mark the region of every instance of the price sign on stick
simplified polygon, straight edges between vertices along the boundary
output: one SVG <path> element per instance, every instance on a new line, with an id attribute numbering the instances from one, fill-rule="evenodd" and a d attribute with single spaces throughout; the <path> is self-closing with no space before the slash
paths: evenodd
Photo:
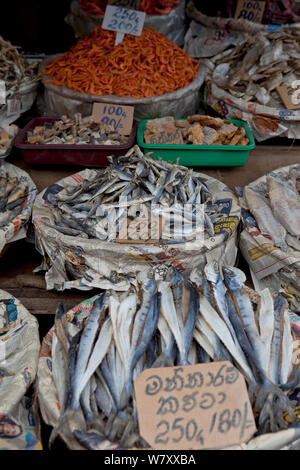
<path id="1" fill-rule="evenodd" d="M 140 434 L 153 449 L 187 450 L 214 449 L 240 444 L 248 440 L 255 432 L 256 428 L 244 378 L 229 361 L 222 361 L 188 366 L 184 366 L 147 369 L 138 376 L 134 383 L 138 414 Z"/>
<path id="2" fill-rule="evenodd" d="M 133 121 L 134 111 L 134 107 L 130 106 L 125 106 L 112 104 L 100 103 L 94 103 L 92 112 L 92 116 L 95 122 L 100 122 L 105 123 L 113 127 L 113 129 L 121 135 L 128 135 L 131 133 Z"/>
<path id="3" fill-rule="evenodd" d="M 261 23 L 262 21 L 265 8 L 265 1 L 254 1 L 242 0 L 238 0 L 238 1 L 234 17 L 236 19 L 242 19 L 257 23 Z"/>
<path id="4" fill-rule="evenodd" d="M 142 32 L 146 14 L 143 12 L 116 6 L 111 5 L 107 5 L 102 25 L 102 28 L 108 30 L 117 32 L 116 38 L 115 45 L 118 45 L 123 39 L 125 34 L 130 34 L 140 36 Z"/>

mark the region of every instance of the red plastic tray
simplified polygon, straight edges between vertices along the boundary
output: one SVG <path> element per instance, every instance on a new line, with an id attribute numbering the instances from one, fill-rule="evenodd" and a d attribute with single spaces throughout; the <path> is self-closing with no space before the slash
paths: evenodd
<path id="1" fill-rule="evenodd" d="M 24 161 L 30 164 L 66 164 L 86 166 L 107 166 L 109 163 L 106 157 L 111 155 L 114 156 L 122 156 L 135 144 L 136 140 L 137 124 L 133 124 L 132 132 L 128 138 L 128 143 L 121 145 L 99 145 L 49 144 L 30 144 L 26 143 L 27 133 L 32 130 L 37 126 L 42 126 L 47 122 L 52 123 L 60 119 L 59 118 L 47 117 L 38 117 L 31 120 L 19 133 L 15 141 L 15 147 L 21 150 Z"/>

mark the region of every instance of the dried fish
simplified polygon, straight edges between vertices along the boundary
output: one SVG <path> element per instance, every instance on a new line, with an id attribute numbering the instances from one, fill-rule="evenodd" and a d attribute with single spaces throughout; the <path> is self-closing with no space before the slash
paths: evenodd
<path id="1" fill-rule="evenodd" d="M 149 154 L 144 155 L 136 145 L 123 157 L 117 158 L 109 157 L 110 165 L 103 170 L 92 170 L 92 179 L 87 179 L 72 187 L 63 188 L 51 196 L 50 202 L 53 206 L 53 221 L 50 226 L 56 227 L 59 232 L 80 237 L 97 238 L 104 241 L 113 242 L 122 236 L 122 230 L 133 220 L 139 221 L 136 228 L 137 233 L 140 226 L 146 219 L 150 222 L 152 217 L 163 220 L 164 229 L 160 230 L 159 238 L 167 243 L 182 243 L 195 239 L 200 232 L 209 237 L 215 234 L 214 225 L 222 215 L 218 206 L 211 204 L 212 196 L 202 176 L 190 169 L 163 161 L 153 160 Z"/>
<path id="2" fill-rule="evenodd" d="M 38 77 L 38 62 L 31 63 L 19 53 L 20 46 L 14 46 L 8 41 L 4 40 L 4 38 L 0 36 L 0 80 L 5 81 L 6 97 L 9 97 L 15 93 L 19 88 L 23 84 L 37 81 Z"/>
<path id="3" fill-rule="evenodd" d="M 121 135 L 114 129 L 113 125 L 109 125 L 105 123 L 99 122 L 91 116 L 82 117 L 80 113 L 76 113 L 74 120 L 66 116 L 53 122 L 47 122 L 42 126 L 38 126 L 27 132 L 26 142 L 29 144 L 44 145 L 62 144 L 73 145 L 119 145 L 126 144 L 128 140 L 128 136 Z"/>
<path id="4" fill-rule="evenodd" d="M 137 286 L 132 286 L 128 292 L 117 292 L 107 291 L 94 298 L 88 318 L 77 309 L 67 320 L 64 310 L 60 307 L 56 316 L 52 347 L 53 377 L 62 410 L 59 424 L 53 432 L 52 438 L 60 434 L 72 449 L 76 440 L 86 449 L 102 449 L 115 445 L 123 447 L 133 446 L 140 448 L 146 445 L 139 435 L 133 382 L 142 371 L 150 367 L 161 367 L 227 359 L 245 376 L 259 433 L 274 432 L 288 427 L 282 413 L 287 413 L 291 420 L 295 418 L 289 394 L 299 382 L 300 368 L 293 372 L 292 361 L 292 339 L 291 326 L 285 300 L 280 295 L 274 300 L 267 289 L 257 295 L 256 305 L 251 301 L 249 292 L 244 286 L 245 274 L 237 268 L 220 266 L 215 260 L 205 266 L 204 273 L 195 268 L 190 275 L 169 267 L 162 280 L 154 280 L 153 271 L 139 276 Z M 70 331 L 68 324 L 77 324 L 70 341 L 66 340 L 65 331 Z"/>
<path id="5" fill-rule="evenodd" d="M 247 35 L 242 38 L 234 45 L 222 53 L 210 58 L 208 70 L 208 79 L 234 96 L 243 100 L 260 103 L 266 105 L 278 108 L 282 108 L 282 103 L 279 95 L 276 90 L 279 86 L 291 84 L 295 80 L 299 79 L 299 71 L 297 59 L 300 57 L 300 33 L 298 28 L 289 28 L 281 31 L 276 34 L 271 31 L 262 31 L 255 36 L 255 40 Z M 274 94 L 271 99 L 270 95 L 273 90 Z"/>
<path id="6" fill-rule="evenodd" d="M 179 121 L 181 122 L 185 122 L 185 125 L 178 126 L 178 121 L 169 115 L 168 118 L 167 125 L 163 123 L 162 118 L 154 119 L 147 121 L 147 128 L 144 134 L 144 138 L 154 136 L 154 137 L 162 132 L 175 132 L 179 129 L 183 140 L 182 143 L 186 145 L 188 144 L 195 145 L 248 145 L 249 141 L 244 132 L 244 129 L 238 127 L 232 123 L 224 121 L 222 119 L 204 115 L 194 115 L 188 117 L 187 121 Z M 231 141 L 235 135 L 237 137 L 235 141 Z"/>

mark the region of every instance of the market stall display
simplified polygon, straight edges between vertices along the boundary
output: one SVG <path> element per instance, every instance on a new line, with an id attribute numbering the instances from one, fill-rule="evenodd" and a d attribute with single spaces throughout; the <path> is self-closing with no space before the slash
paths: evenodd
<path id="1" fill-rule="evenodd" d="M 144 140 L 153 138 L 153 143 L 155 143 L 156 136 L 165 131 L 170 133 L 178 131 L 181 135 L 183 144 L 200 145 L 240 145 L 244 146 L 249 144 L 249 140 L 243 127 L 237 127 L 234 123 L 225 121 L 221 119 L 203 115 L 196 115 L 192 116 L 188 116 L 187 120 L 175 120 L 172 116 L 150 120 L 146 122 L 145 129 L 143 133 Z"/>
<path id="2" fill-rule="evenodd" d="M 38 358 L 40 347 L 37 319 L 33 317 L 21 303 L 7 292 L 0 290 L 0 450 L 41 450 L 41 444 L 37 436 L 35 421 L 31 400 L 24 396 L 35 379 L 38 365 Z"/>
<path id="3" fill-rule="evenodd" d="M 160 118 L 152 120 L 143 120 L 138 124 L 137 138 L 137 142 L 140 147 L 145 153 L 151 152 L 154 159 L 161 158 L 168 161 L 175 162 L 188 166 L 242 166 L 246 164 L 251 149 L 255 148 L 255 143 L 254 138 L 249 128 L 245 122 L 236 120 L 224 120 L 207 116 L 194 115 L 188 117 L 188 120 L 184 119 L 174 120 L 172 117 Z M 165 119 L 171 119 L 167 123 Z M 198 121 L 202 120 L 202 124 Z"/>
<path id="4" fill-rule="evenodd" d="M 90 117 L 82 118 L 77 115 L 77 123 L 69 118 L 64 118 L 66 123 L 62 120 L 54 118 L 41 117 L 35 118 L 28 123 L 20 132 L 15 142 L 15 147 L 21 150 L 24 161 L 30 164 L 34 164 L 43 165 L 47 164 L 54 165 L 80 165 L 85 167 L 104 166 L 109 164 L 107 156 L 121 156 L 135 144 L 137 125 L 134 123 L 129 136 L 120 135 L 110 127 L 93 123 L 88 124 Z"/>
<path id="5" fill-rule="evenodd" d="M 28 223 L 31 216 L 32 207 L 37 194 L 37 190 L 35 185 L 27 173 L 10 163 L 4 162 L 0 168 L 0 253 L 7 243 L 13 241 L 16 236 L 19 238 L 26 236 L 25 228 Z"/>
<path id="6" fill-rule="evenodd" d="M 289 301 L 290 309 L 296 312 L 300 312 L 300 292 L 299 288 L 300 276 L 300 246 L 299 242 L 300 230 L 300 198 L 299 193 L 300 165 L 293 165 L 289 167 L 281 168 L 253 182 L 244 188 L 243 196 L 240 200 L 242 207 L 242 217 L 244 229 L 241 234 L 240 245 L 241 250 L 251 269 L 254 283 L 258 289 L 269 287 L 272 293 L 280 292 Z"/>
<path id="7" fill-rule="evenodd" d="M 73 38 L 61 39 L 58 51 L 49 37 L 49 51 L 24 51 L 0 37 L 0 285 L 0 294 L 0 450 L 37 450 L 58 445 L 74 450 L 96 450 L 171 449 L 300 449 L 300 163 L 297 141 L 289 149 L 274 139 L 271 146 L 255 146 L 255 142 L 278 136 L 299 139 L 300 125 L 300 23 L 296 0 L 255 2 L 229 1 L 202 6 L 200 0 L 72 0 L 60 19 Z M 125 16 L 110 24 L 111 11 Z M 38 39 L 42 25 L 35 30 L 32 16 L 32 35 Z M 186 35 L 185 13 L 192 20 Z M 20 33 L 20 43 L 34 44 Z M 39 100 L 33 108 L 39 82 Z M 215 403 L 207 407 L 207 394 Z M 210 167 L 198 173 L 196 166 Z M 43 419 L 40 429 L 39 410 Z"/>
<path id="8" fill-rule="evenodd" d="M 280 295 L 273 299 L 268 288 L 258 294 L 244 287 L 246 276 L 239 269 L 221 266 L 214 260 L 206 265 L 204 272 L 195 268 L 188 276 L 171 267 L 161 277 L 156 277 L 154 269 L 139 277 L 137 286 L 132 286 L 126 293 L 119 293 L 111 290 L 90 299 L 68 312 L 60 304 L 55 317 L 55 324 L 43 341 L 38 371 L 38 394 L 43 419 L 54 428 L 50 440 L 59 435 L 70 449 L 147 448 L 147 443 L 140 439 L 133 382 L 145 368 L 163 367 L 192 364 L 227 359 L 242 373 L 246 380 L 259 434 L 287 429 L 287 420 L 283 420 L 283 412 L 294 421 L 296 417 L 288 395 L 297 387 L 299 370 L 292 363 L 293 339 L 286 300 Z"/>
<path id="9" fill-rule="evenodd" d="M 275 28 L 250 22 L 245 20 L 239 20 L 219 18 L 210 18 L 195 11 L 191 2 L 188 8 L 191 15 L 201 23 L 193 24 L 186 40 L 185 49 L 188 54 L 195 58 L 206 57 L 205 64 L 208 69 L 204 101 L 221 116 L 234 119 L 242 119 L 248 123 L 256 139 L 260 141 L 279 136 L 294 139 L 299 137 L 299 131 L 300 111 L 295 108 L 287 109 L 280 96 L 278 88 L 283 86 L 290 87 L 295 84 L 295 92 L 297 96 L 299 73 L 299 51 L 300 23 Z"/>
<path id="10" fill-rule="evenodd" d="M 48 260 L 46 277 L 47 287 L 61 290 L 69 287 L 88 288 L 88 286 L 126 290 L 130 284 L 131 277 L 160 260 L 163 265 L 177 265 L 184 270 L 205 264 L 207 260 L 214 256 L 225 262 L 233 264 L 236 256 L 236 231 L 240 218 L 240 209 L 232 192 L 223 184 L 215 179 L 181 166 L 153 160 L 150 155 L 144 155 L 136 145 L 124 157 L 112 158 L 111 163 L 105 170 L 84 170 L 49 187 L 37 196 L 33 212 L 33 221 L 36 232 L 37 249 Z M 145 245 L 142 239 L 136 238 L 137 224 L 143 224 L 146 216 L 156 233 Z M 160 216 L 162 229 L 154 229 Z M 126 216 L 133 220 L 132 231 Z"/>
<path id="11" fill-rule="evenodd" d="M 200 101 L 199 90 L 205 75 L 205 68 L 197 61 L 191 58 L 181 49 L 169 40 L 162 34 L 155 31 L 151 28 L 144 28 L 141 36 L 126 35 L 123 42 L 114 47 L 115 33 L 98 27 L 90 36 L 81 40 L 65 54 L 52 60 L 43 70 L 44 78 L 46 108 L 49 110 L 49 114 L 60 115 L 66 114 L 72 118 L 78 111 L 84 116 L 92 114 L 93 103 L 102 102 L 113 104 L 130 105 L 135 107 L 135 119 L 139 120 L 145 117 L 157 117 L 169 114 L 180 117 L 196 112 Z"/>

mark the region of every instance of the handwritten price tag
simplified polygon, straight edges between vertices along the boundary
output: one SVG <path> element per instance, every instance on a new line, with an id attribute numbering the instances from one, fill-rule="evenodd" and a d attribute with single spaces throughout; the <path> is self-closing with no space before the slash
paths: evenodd
<path id="1" fill-rule="evenodd" d="M 20 98 L 18 94 L 17 94 L 12 97 L 13 98 L 7 99 L 7 117 L 9 117 L 15 114 L 16 114 L 20 113 L 21 109 L 21 102 Z"/>
<path id="2" fill-rule="evenodd" d="M 134 107 L 102 103 L 94 103 L 92 112 L 92 116 L 95 122 L 100 122 L 105 123 L 113 127 L 113 129 L 121 135 L 128 135 L 131 133 L 133 121 L 134 111 Z"/>
<path id="3" fill-rule="evenodd" d="M 295 110 L 300 109 L 300 80 L 299 83 L 299 87 L 296 91 L 294 88 L 286 86 L 285 85 L 277 87 L 276 89 L 280 97 L 286 108 L 287 109 L 291 110 Z"/>
<path id="4" fill-rule="evenodd" d="M 144 139 L 146 144 L 150 144 L 153 145 L 159 144 L 163 145 L 168 144 L 180 145 L 184 144 L 182 134 L 180 131 L 180 129 L 176 129 L 176 131 L 162 131 L 158 133 L 152 134 L 153 133 L 148 134 L 146 130 L 144 133 Z"/>
<path id="5" fill-rule="evenodd" d="M 140 374 L 134 383 L 138 414 L 140 433 L 152 448 L 160 450 L 169 449 L 192 450 L 221 448 L 232 445 L 236 445 L 248 440 L 255 432 L 256 428 L 244 378 L 229 361 L 223 361 L 180 367 L 172 367 L 149 369 Z"/>
<path id="6" fill-rule="evenodd" d="M 265 8 L 265 1 L 256 1 L 238 0 L 234 18 L 237 19 L 244 19 L 253 22 L 261 24 Z"/>
<path id="7" fill-rule="evenodd" d="M 105 10 L 105 14 L 102 25 L 103 29 L 114 31 L 123 35 L 128 34 L 139 36 L 141 35 L 145 19 L 146 14 L 143 12 L 116 6 L 108 5 Z"/>

